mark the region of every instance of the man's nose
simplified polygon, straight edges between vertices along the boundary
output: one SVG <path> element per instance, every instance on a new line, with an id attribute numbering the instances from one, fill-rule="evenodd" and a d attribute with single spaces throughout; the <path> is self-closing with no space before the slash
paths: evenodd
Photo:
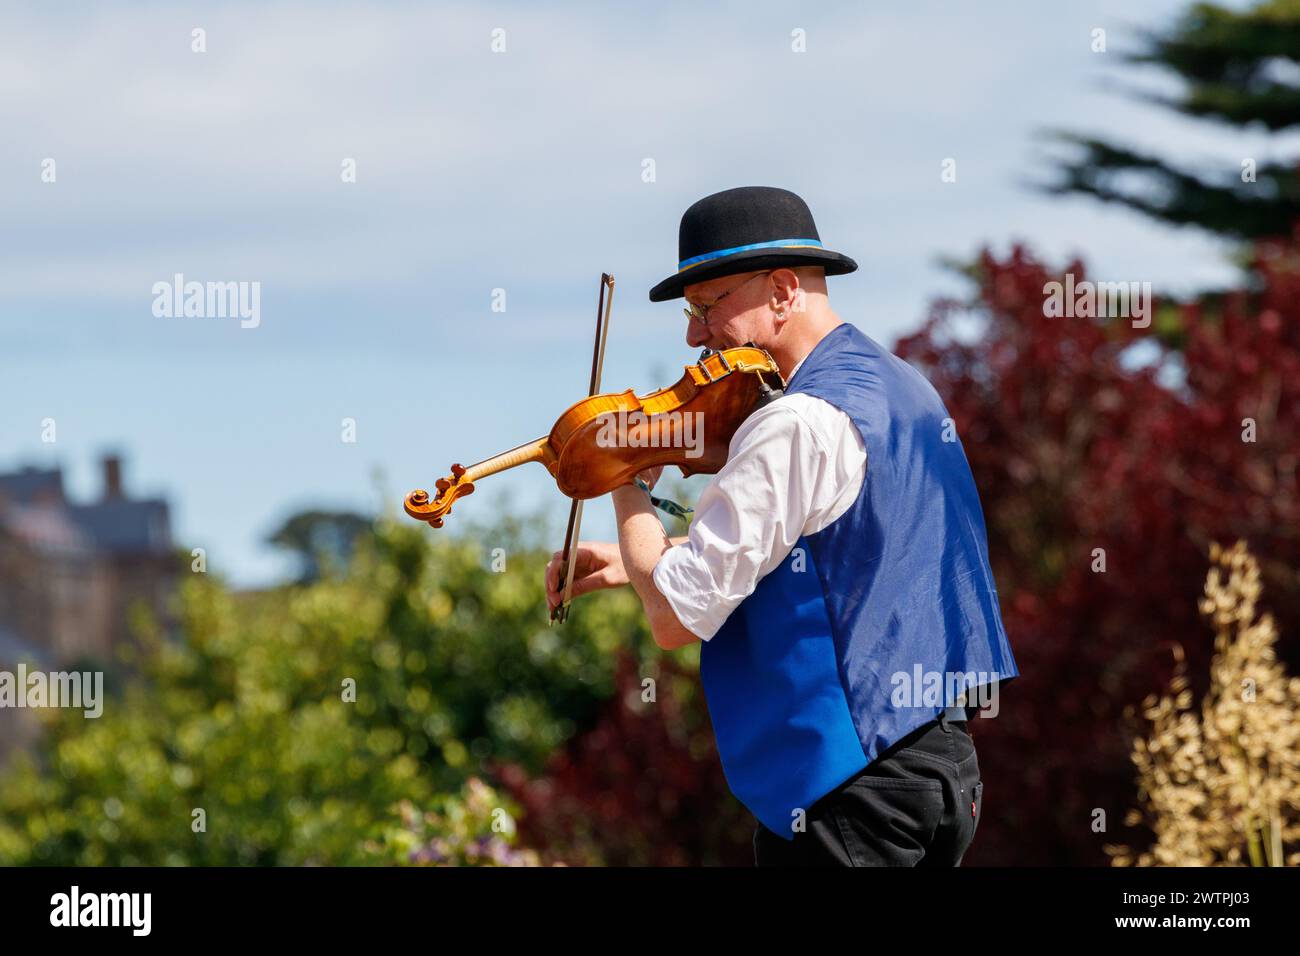
<path id="1" fill-rule="evenodd" d="M 700 326 L 698 322 L 691 321 L 688 325 L 686 340 L 689 347 L 696 348 L 704 346 L 710 340 L 710 334 L 707 328 Z"/>

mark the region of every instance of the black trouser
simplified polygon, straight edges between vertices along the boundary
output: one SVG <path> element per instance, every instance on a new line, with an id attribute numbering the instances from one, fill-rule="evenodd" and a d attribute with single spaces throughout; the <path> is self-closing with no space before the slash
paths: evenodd
<path id="1" fill-rule="evenodd" d="M 901 739 L 859 774 L 818 800 L 806 813 L 805 829 L 788 842 L 759 823 L 753 838 L 756 866 L 958 866 L 971 843 L 982 811 L 982 785 L 974 744 L 966 729 L 963 709 L 951 708 L 943 715 Z"/>

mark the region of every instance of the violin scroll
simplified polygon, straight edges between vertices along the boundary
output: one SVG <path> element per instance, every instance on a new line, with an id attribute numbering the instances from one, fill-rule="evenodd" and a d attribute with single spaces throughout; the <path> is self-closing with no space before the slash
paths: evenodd
<path id="1" fill-rule="evenodd" d="M 443 518 L 450 513 L 452 506 L 459 498 L 473 493 L 475 487 L 474 482 L 465 478 L 466 468 L 459 464 L 452 464 L 451 475 L 437 480 L 435 486 L 438 492 L 437 496 L 431 500 L 428 492 L 423 489 L 417 489 L 408 494 L 404 502 L 404 509 L 410 517 L 427 522 L 431 527 L 438 528 L 443 527 Z"/>

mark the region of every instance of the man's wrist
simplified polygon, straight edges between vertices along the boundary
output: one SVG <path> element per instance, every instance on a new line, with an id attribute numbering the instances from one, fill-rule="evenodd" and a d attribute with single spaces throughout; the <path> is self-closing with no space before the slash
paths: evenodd
<path id="1" fill-rule="evenodd" d="M 634 482 L 630 481 L 613 489 L 612 496 L 617 520 L 622 521 L 632 516 L 643 512 L 654 513 L 654 509 L 649 495 L 636 486 Z"/>
<path id="2" fill-rule="evenodd" d="M 616 498 L 622 497 L 627 500 L 639 501 L 644 500 L 648 501 L 648 496 L 636 485 L 634 479 L 614 488 L 611 494 Z"/>

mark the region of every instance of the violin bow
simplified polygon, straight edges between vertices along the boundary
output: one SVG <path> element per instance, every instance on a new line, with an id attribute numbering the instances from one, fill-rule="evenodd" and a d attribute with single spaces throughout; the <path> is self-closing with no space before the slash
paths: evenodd
<path id="1" fill-rule="evenodd" d="M 562 601 L 550 611 L 550 623 L 566 621 L 571 600 L 576 562 L 571 560 L 573 550 L 578 543 L 583 505 L 583 500 L 572 499 L 561 563 L 561 574 L 564 579 Z M 602 272 L 599 289 L 591 375 L 588 395 L 593 396 L 599 393 L 614 285 L 614 276 Z"/>

